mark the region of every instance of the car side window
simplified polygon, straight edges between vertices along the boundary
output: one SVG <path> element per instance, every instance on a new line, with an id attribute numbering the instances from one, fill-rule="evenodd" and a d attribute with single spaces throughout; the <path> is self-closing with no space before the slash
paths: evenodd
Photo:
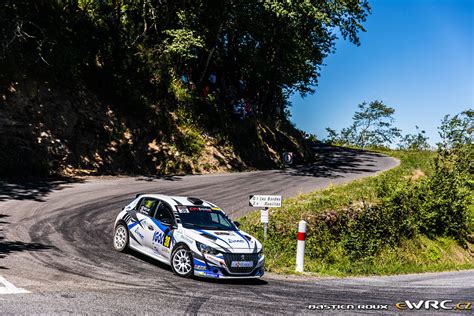
<path id="1" fill-rule="evenodd" d="M 150 215 L 153 214 L 154 210 L 156 207 L 158 203 L 159 202 L 155 199 L 151 198 L 143 198 L 139 203 L 136 211 L 146 215 Z"/>
<path id="2" fill-rule="evenodd" d="M 154 218 L 163 223 L 168 225 L 172 225 L 174 221 L 173 218 L 172 212 L 168 205 L 161 201 L 154 215 Z"/>

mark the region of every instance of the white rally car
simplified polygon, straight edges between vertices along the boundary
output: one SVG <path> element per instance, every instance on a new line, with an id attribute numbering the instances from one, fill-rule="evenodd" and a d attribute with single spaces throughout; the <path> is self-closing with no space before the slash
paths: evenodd
<path id="1" fill-rule="evenodd" d="M 124 251 L 128 247 L 164 263 L 171 265 L 173 272 L 182 277 L 195 276 L 215 278 L 258 278 L 264 275 L 264 258 L 262 246 L 258 240 L 246 233 L 238 229 L 239 223 L 231 221 L 221 209 L 212 203 L 195 198 L 191 198 L 156 194 L 140 194 L 118 214 L 115 223 L 113 246 L 118 251 Z"/>

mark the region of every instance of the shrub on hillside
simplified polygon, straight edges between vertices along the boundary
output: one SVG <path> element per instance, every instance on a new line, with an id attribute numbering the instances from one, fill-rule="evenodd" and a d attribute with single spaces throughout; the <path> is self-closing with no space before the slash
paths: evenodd
<path id="1" fill-rule="evenodd" d="M 468 208 L 470 204 L 470 193 L 467 184 L 467 174 L 446 166 L 446 162 L 442 158 L 438 157 L 434 161 L 435 167 L 435 171 L 433 175 L 424 181 L 420 195 L 420 231 L 428 236 L 450 236 L 462 242 L 465 240 L 467 232 L 468 212 Z"/>
<path id="2" fill-rule="evenodd" d="M 321 215 L 318 220 L 311 223 L 311 229 L 308 233 L 308 255 L 314 259 L 321 259 L 326 262 L 331 261 L 334 254 L 334 249 L 341 249 L 352 261 L 362 260 L 369 261 L 386 247 L 395 247 L 403 240 L 412 238 L 418 234 L 423 234 L 431 238 L 439 236 L 452 237 L 464 245 L 468 232 L 468 210 L 470 203 L 470 192 L 466 186 L 465 175 L 460 173 L 454 173 L 446 169 L 439 158 L 434 163 L 434 173 L 417 180 L 405 179 L 384 178 L 377 183 L 377 194 L 380 202 L 376 204 L 365 203 L 361 206 L 354 206 L 341 210 L 334 215 L 335 219 L 330 221 L 324 220 L 326 214 Z"/>

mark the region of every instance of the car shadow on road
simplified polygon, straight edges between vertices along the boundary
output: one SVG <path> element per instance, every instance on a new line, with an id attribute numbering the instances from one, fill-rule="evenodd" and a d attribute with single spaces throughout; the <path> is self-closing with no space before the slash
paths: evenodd
<path id="1" fill-rule="evenodd" d="M 70 184 L 77 183 L 82 183 L 86 180 L 78 178 L 61 177 L 51 178 L 52 179 L 40 180 L 8 181 L 0 181 L 0 201 L 17 200 L 30 200 L 44 202 L 44 198 L 53 191 L 61 190 L 67 188 Z"/>
<path id="2" fill-rule="evenodd" d="M 148 263 L 152 265 L 156 266 L 165 270 L 167 270 L 171 273 L 172 273 L 171 268 L 170 266 L 163 263 L 159 261 L 145 255 L 139 252 L 129 248 L 126 251 L 128 254 L 133 256 L 138 259 Z"/>
<path id="3" fill-rule="evenodd" d="M 239 285 L 252 285 L 259 286 L 266 285 L 269 283 L 268 282 L 262 279 L 221 279 L 205 278 L 193 277 L 193 279 L 201 282 L 206 283 L 212 284 L 213 283 L 218 284 Z"/>

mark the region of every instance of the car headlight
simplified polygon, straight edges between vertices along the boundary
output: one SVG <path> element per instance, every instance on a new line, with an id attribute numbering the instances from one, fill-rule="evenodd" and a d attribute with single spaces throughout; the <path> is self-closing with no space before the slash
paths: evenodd
<path id="1" fill-rule="evenodd" d="M 204 244 L 197 241 L 196 242 L 197 247 L 203 254 L 208 253 L 206 254 L 216 255 L 220 253 L 218 250 L 209 246 Z"/>

